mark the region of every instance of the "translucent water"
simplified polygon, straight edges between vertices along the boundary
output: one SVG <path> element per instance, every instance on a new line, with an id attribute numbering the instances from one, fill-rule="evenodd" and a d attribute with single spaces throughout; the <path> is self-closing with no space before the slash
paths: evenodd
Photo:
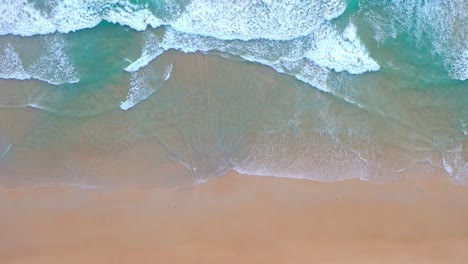
<path id="1" fill-rule="evenodd" d="M 468 30 L 467 24 L 468 2 L 462 0 L 448 1 L 339 1 L 273 1 L 223 1 L 209 0 L 175 1 L 102 1 L 93 0 L 33 1 L 2 1 L 0 8 L 0 184 L 12 185 L 51 184 L 80 184 L 88 186 L 135 182 L 177 185 L 202 182 L 232 170 L 250 174 L 332 181 L 351 178 L 383 182 L 407 175 L 442 175 L 459 184 L 468 184 Z"/>

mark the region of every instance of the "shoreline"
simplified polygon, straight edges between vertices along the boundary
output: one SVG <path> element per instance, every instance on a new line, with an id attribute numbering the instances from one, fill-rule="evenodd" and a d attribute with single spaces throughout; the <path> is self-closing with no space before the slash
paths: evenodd
<path id="1" fill-rule="evenodd" d="M 457 186 L 439 179 L 397 181 L 384 184 L 374 184 L 353 179 L 330 183 L 285 178 L 241 175 L 232 172 L 227 175 L 195 186 L 173 189 L 155 189 L 140 187 L 124 189 L 81 189 L 74 187 L 38 187 L 27 189 L 0 188 L 0 208 L 3 212 L 0 221 L 0 259 L 2 263 L 121 263 L 152 263 L 156 262 L 177 263 L 439 263 L 463 263 L 468 257 L 468 191 L 467 186 Z"/>

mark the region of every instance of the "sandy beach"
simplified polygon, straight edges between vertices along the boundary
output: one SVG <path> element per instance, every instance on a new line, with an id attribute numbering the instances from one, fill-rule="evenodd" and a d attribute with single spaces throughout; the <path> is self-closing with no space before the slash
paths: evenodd
<path id="1" fill-rule="evenodd" d="M 6 264 L 21 263 L 283 263 L 465 263 L 468 259 L 468 188 L 437 180 L 400 181 L 378 185 L 357 180 L 327 183 L 293 179 L 248 176 L 231 173 L 225 176 L 191 187 L 175 189 L 147 189 L 142 187 L 122 189 L 82 189 L 74 187 L 39 187 L 23 189 L 0 189 L 0 262 Z"/>

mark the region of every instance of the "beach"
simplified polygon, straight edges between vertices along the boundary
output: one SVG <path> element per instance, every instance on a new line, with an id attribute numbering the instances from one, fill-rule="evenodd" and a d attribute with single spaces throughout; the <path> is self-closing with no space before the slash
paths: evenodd
<path id="1" fill-rule="evenodd" d="M 439 179 L 407 180 L 379 185 L 353 179 L 331 183 L 271 177 L 256 177 L 232 173 L 196 186 L 174 189 L 134 188 L 101 190 L 70 187 L 42 187 L 0 190 L 0 255 L 1 263 L 250 263 L 464 263 L 468 257 L 468 187 L 452 185 Z"/>
<path id="2" fill-rule="evenodd" d="M 200 0 L 103 1 L 99 0 L 2 0 L 0 4 L 0 199 L 0 264 L 108 263 L 229 264 L 305 264 L 316 263 L 371 264 L 468 264 L 468 43 L 466 26 L 468 7 L 467 0 L 434 1 L 328 0 L 293 1 L 275 0 L 224 1 Z"/>

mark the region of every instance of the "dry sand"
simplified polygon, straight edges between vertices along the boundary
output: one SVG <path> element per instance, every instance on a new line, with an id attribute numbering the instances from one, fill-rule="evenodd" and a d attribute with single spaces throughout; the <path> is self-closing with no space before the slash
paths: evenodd
<path id="1" fill-rule="evenodd" d="M 25 189 L 0 189 L 0 264 L 24 263 L 217 263 L 420 263 L 468 263 L 468 188 L 434 180 L 414 182 L 402 181 L 380 185 L 354 180 L 331 183 L 268 177 L 254 177 L 232 174 L 193 187 L 168 190 L 138 188 L 122 190 L 82 189 L 70 187 L 40 187 Z"/>

